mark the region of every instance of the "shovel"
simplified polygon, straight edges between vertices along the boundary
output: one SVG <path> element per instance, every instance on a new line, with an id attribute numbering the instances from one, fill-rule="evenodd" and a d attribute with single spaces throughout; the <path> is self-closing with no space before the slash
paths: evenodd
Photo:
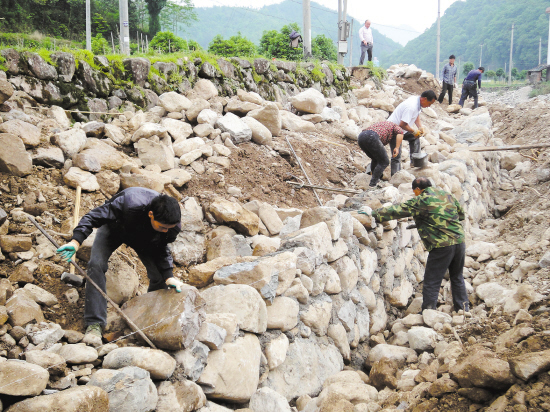
<path id="1" fill-rule="evenodd" d="M 65 283 L 76 287 L 80 287 L 84 281 L 84 277 L 75 274 L 75 269 L 73 265 L 70 265 L 69 272 L 63 272 L 61 276 L 61 280 Z M 73 220 L 73 230 L 77 226 L 79 217 L 80 206 L 81 188 L 80 186 L 77 186 L 76 192 L 75 205 Z"/>
<path id="2" fill-rule="evenodd" d="M 115 310 L 140 337 L 154 349 L 158 349 L 156 347 L 148 337 L 138 327 L 112 300 L 86 273 L 83 269 L 79 267 L 73 259 L 69 261 L 78 271 L 92 286 L 96 288 L 107 301 Z M 27 215 L 28 218 L 39 230 L 54 246 L 57 250 L 60 247 L 57 243 L 31 215 Z"/>

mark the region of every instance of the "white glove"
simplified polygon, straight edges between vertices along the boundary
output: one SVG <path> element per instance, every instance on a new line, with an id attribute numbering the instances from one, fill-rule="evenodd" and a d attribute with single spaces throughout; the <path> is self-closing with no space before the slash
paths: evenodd
<path id="1" fill-rule="evenodd" d="M 183 282 L 178 279 L 174 277 L 170 277 L 172 278 L 168 278 L 165 283 L 170 288 L 175 288 L 176 292 L 180 293 L 181 291 L 181 289 L 184 284 Z"/>

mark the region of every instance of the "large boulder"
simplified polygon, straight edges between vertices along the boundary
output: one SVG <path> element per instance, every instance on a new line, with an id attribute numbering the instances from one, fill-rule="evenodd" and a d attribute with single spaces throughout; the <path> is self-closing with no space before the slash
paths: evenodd
<path id="1" fill-rule="evenodd" d="M 55 147 L 41 148 L 43 147 L 37 149 L 36 154 L 32 155 L 32 160 L 33 164 L 51 168 L 62 168 L 64 165 L 64 156 L 62 150 L 59 148 Z"/>
<path id="2" fill-rule="evenodd" d="M 126 70 L 130 75 L 132 81 L 136 85 L 140 87 L 144 87 L 146 81 L 147 81 L 151 65 L 150 59 L 142 58 L 128 58 L 123 60 L 123 64 Z"/>
<path id="3" fill-rule="evenodd" d="M 216 220 L 220 223 L 226 224 L 232 227 L 240 233 L 249 236 L 257 235 L 259 231 L 259 217 L 255 214 L 244 208 L 240 204 L 226 200 L 222 198 L 217 198 L 210 205 L 209 211 Z"/>
<path id="4" fill-rule="evenodd" d="M 70 53 L 66 52 L 55 52 L 50 55 L 51 60 L 53 61 L 57 69 L 58 75 L 59 80 L 66 83 L 71 83 L 76 67 L 76 63 L 74 55 Z"/>
<path id="5" fill-rule="evenodd" d="M 108 393 L 109 401 L 109 411 L 124 412 L 150 412 L 154 411 L 158 400 L 157 390 L 153 382 L 150 378 L 149 372 L 134 366 L 129 366 L 118 370 L 106 369 L 100 369 L 93 375 L 87 385 L 98 387 L 104 390 Z"/>
<path id="6" fill-rule="evenodd" d="M 116 304 L 120 305 L 134 297 L 139 287 L 139 277 L 135 270 L 125 261 L 119 258 L 113 257 L 110 260 L 108 270 L 105 275 L 106 279 L 106 293 Z"/>
<path id="7" fill-rule="evenodd" d="M 229 133 L 234 143 L 237 144 L 249 141 L 252 139 L 252 131 L 250 127 L 237 116 L 232 113 L 226 113 L 223 117 L 219 118 L 216 123 L 216 127 L 220 129 L 224 132 Z"/>
<path id="8" fill-rule="evenodd" d="M 286 398 L 280 394 L 271 389 L 267 387 L 262 388 L 257 390 L 252 396 L 250 400 L 249 408 L 254 412 L 264 412 L 268 411 L 285 412 L 291 412 L 291 409 Z"/>
<path id="9" fill-rule="evenodd" d="M 244 336 L 237 339 L 232 343 L 226 343 L 221 350 L 211 351 L 208 357 L 208 363 L 198 381 L 203 387 L 209 398 L 216 399 L 220 399 L 238 403 L 247 402 L 255 392 L 259 382 L 260 360 L 262 355 L 260 343 L 257 337 L 252 334 L 245 334 Z"/>
<path id="10" fill-rule="evenodd" d="M 159 101 L 160 105 L 168 112 L 181 112 L 190 108 L 191 106 L 191 101 L 186 97 L 176 92 L 169 92 L 159 95 Z"/>
<path id="11" fill-rule="evenodd" d="M 458 382 L 462 388 L 476 387 L 492 389 L 505 390 L 511 386 L 514 382 L 514 378 L 511 372 L 509 363 L 500 359 L 492 352 L 484 350 L 474 351 L 455 365 L 450 368 L 451 377 Z"/>
<path id="12" fill-rule="evenodd" d="M 322 93 L 313 88 L 309 88 L 295 96 L 290 98 L 292 105 L 299 111 L 307 113 L 317 114 L 321 113 L 326 106 L 326 100 Z"/>
<path id="13" fill-rule="evenodd" d="M 20 138 L 12 134 L 6 133 L 0 133 L 0 172 L 2 172 L 21 177 L 28 175 L 32 172 L 32 160 L 30 154 L 26 152 L 24 143 Z"/>
<path id="14" fill-rule="evenodd" d="M 175 141 L 187 139 L 193 132 L 193 128 L 190 124 L 183 121 L 169 118 L 162 118 L 161 125 L 165 128 L 172 138 Z"/>
<path id="15" fill-rule="evenodd" d="M 374 347 L 369 353 L 367 358 L 365 362 L 367 366 L 372 367 L 374 363 L 379 361 L 385 357 L 396 362 L 400 367 L 404 365 L 407 361 L 407 360 L 412 361 L 417 359 L 416 352 L 412 349 L 408 348 L 394 345 L 383 344 L 379 344 Z"/>
<path id="16" fill-rule="evenodd" d="M 280 136 L 282 127 L 282 120 L 281 113 L 278 107 L 275 103 L 267 103 L 263 108 L 256 110 L 248 112 L 247 117 L 251 117 L 257 120 L 262 124 L 270 131 L 273 136 Z"/>
<path id="17" fill-rule="evenodd" d="M 119 369 L 128 366 L 136 366 L 149 372 L 152 379 L 164 380 L 170 378 L 176 366 L 176 361 L 164 351 L 147 348 L 131 347 L 122 347 L 109 352 L 103 361 L 102 367 L 109 369 Z"/>
<path id="18" fill-rule="evenodd" d="M 301 133 L 311 133 L 316 131 L 315 125 L 311 122 L 302 119 L 298 116 L 290 112 L 286 111 L 281 111 L 282 128 L 291 131 Z"/>
<path id="19" fill-rule="evenodd" d="M 13 119 L 0 124 L 0 133 L 9 133 L 18 136 L 28 148 L 34 147 L 40 144 L 40 130 L 35 126 L 31 124 L 18 119 Z"/>
<path id="20" fill-rule="evenodd" d="M 194 84 L 193 90 L 197 96 L 205 100 L 208 100 L 218 95 L 218 91 L 215 85 L 209 80 L 204 79 L 200 79 Z"/>
<path id="21" fill-rule="evenodd" d="M 193 382 L 187 380 L 179 381 L 180 380 L 174 382 L 164 381 L 158 386 L 158 402 L 156 406 L 156 412 L 172 412 L 176 411 L 181 412 L 192 412 L 200 409 L 206 405 L 206 397 L 201 387 Z"/>
<path id="22" fill-rule="evenodd" d="M 289 401 L 303 395 L 315 396 L 322 388 L 323 382 L 331 376 L 342 370 L 343 366 L 343 359 L 338 349 L 333 344 L 319 345 L 310 340 L 296 337 L 290 345 L 284 362 L 275 369 L 270 370 L 266 380 L 263 382 L 262 387 L 268 387 L 282 395 Z"/>
<path id="23" fill-rule="evenodd" d="M 45 61 L 42 57 L 35 53 L 28 52 L 24 52 L 23 54 L 27 61 L 29 69 L 33 73 L 35 77 L 41 80 L 57 80 L 58 75 L 56 69 Z"/>
<path id="24" fill-rule="evenodd" d="M 269 129 L 260 122 L 254 118 L 249 116 L 242 118 L 242 121 L 249 126 L 252 131 L 252 142 L 262 145 L 269 145 L 272 140 L 272 134 Z"/>
<path id="25" fill-rule="evenodd" d="M 61 132 L 54 136 L 54 140 L 55 144 L 61 148 L 63 152 L 67 157 L 71 158 L 81 150 L 85 145 L 87 141 L 86 133 L 81 129 L 71 129 Z"/>
<path id="26" fill-rule="evenodd" d="M 148 139 L 140 139 L 134 146 L 138 154 L 139 158 L 142 162 L 144 166 L 154 165 L 158 165 L 162 171 L 173 169 L 175 165 L 174 158 L 174 154 L 172 149 L 162 143 L 158 143 Z"/>
<path id="27" fill-rule="evenodd" d="M 0 79 L 0 104 L 2 104 L 6 101 L 13 95 L 14 91 L 12 86 L 8 81 L 4 79 Z"/>
<path id="28" fill-rule="evenodd" d="M 77 167 L 71 167 L 65 175 L 64 178 L 64 182 L 69 186 L 76 189 L 79 185 L 82 189 L 82 190 L 91 192 L 96 191 L 100 188 L 95 175 L 87 171 L 81 169 Z"/>
<path id="29" fill-rule="evenodd" d="M 47 395 L 33 397 L 14 404 L 6 410 L 10 412 L 26 412 L 45 411 L 68 412 L 109 412 L 109 397 L 106 391 L 96 386 L 78 386 Z"/>
<path id="30" fill-rule="evenodd" d="M 184 285 L 180 293 L 170 290 L 160 290 L 144 294 L 129 301 L 123 307 L 124 312 L 140 329 L 147 328 L 143 331 L 151 341 L 160 349 L 173 350 L 180 350 L 192 344 L 199 331 L 205 315 L 203 298 L 199 294 L 195 287 Z M 179 312 L 180 316 L 175 316 Z"/>
<path id="31" fill-rule="evenodd" d="M 82 148 L 80 152 L 73 157 L 73 165 L 87 171 L 94 172 L 99 172 L 102 170 L 119 170 L 126 164 L 131 164 L 132 161 L 124 154 L 101 140 L 94 138 L 88 138 L 85 145 Z"/>
<path id="32" fill-rule="evenodd" d="M 34 396 L 38 395 L 45 389 L 49 379 L 49 375 L 48 371 L 40 366 L 26 362 L 17 360 L 9 360 L 0 363 L 0 394 L 14 396 Z"/>
<path id="33" fill-rule="evenodd" d="M 255 333 L 264 333 L 267 329 L 267 311 L 265 302 L 257 291 L 252 286 L 236 284 L 234 285 L 220 285 L 207 289 L 202 292 L 202 296 L 206 302 L 205 309 L 207 314 L 227 313 L 231 313 L 237 316 L 239 327 L 243 330 Z"/>
<path id="34" fill-rule="evenodd" d="M 9 315 L 9 323 L 13 326 L 26 326 L 28 323 L 33 322 L 39 323 L 45 321 L 43 313 L 39 305 L 34 300 L 27 291 L 22 290 L 18 290 L 13 295 L 6 303 L 5 305 Z"/>

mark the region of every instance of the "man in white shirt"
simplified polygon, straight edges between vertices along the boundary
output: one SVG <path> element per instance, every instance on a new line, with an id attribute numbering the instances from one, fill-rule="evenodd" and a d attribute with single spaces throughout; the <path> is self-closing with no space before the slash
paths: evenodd
<path id="1" fill-rule="evenodd" d="M 364 60 L 366 51 L 368 54 L 368 61 L 372 61 L 373 38 L 372 31 L 370 28 L 370 21 L 366 20 L 364 25 L 359 31 L 359 37 L 361 41 L 361 55 L 359 65 L 363 65 Z"/>
<path id="2" fill-rule="evenodd" d="M 423 92 L 420 97 L 413 96 L 402 102 L 394 111 L 387 120 L 399 126 L 406 132 L 402 140 L 409 142 L 409 147 L 411 163 L 413 153 L 419 153 L 421 148 L 418 138 L 424 134 L 425 130 L 421 122 L 419 115 L 422 108 L 430 107 L 436 101 L 436 95 L 434 91 L 430 90 Z M 401 170 L 401 146 L 398 155 L 391 159 L 391 176 Z M 390 148 L 393 152 L 393 148 L 390 141 Z M 413 129 L 412 125 L 416 125 L 417 129 Z"/>

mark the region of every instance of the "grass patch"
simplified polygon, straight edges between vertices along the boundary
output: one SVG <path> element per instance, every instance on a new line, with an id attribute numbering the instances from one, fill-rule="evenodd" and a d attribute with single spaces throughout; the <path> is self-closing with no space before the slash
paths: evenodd
<path id="1" fill-rule="evenodd" d="M 533 90 L 530 92 L 529 97 L 537 97 L 535 96 L 550 94 L 550 82 L 542 82 L 533 87 Z"/>

